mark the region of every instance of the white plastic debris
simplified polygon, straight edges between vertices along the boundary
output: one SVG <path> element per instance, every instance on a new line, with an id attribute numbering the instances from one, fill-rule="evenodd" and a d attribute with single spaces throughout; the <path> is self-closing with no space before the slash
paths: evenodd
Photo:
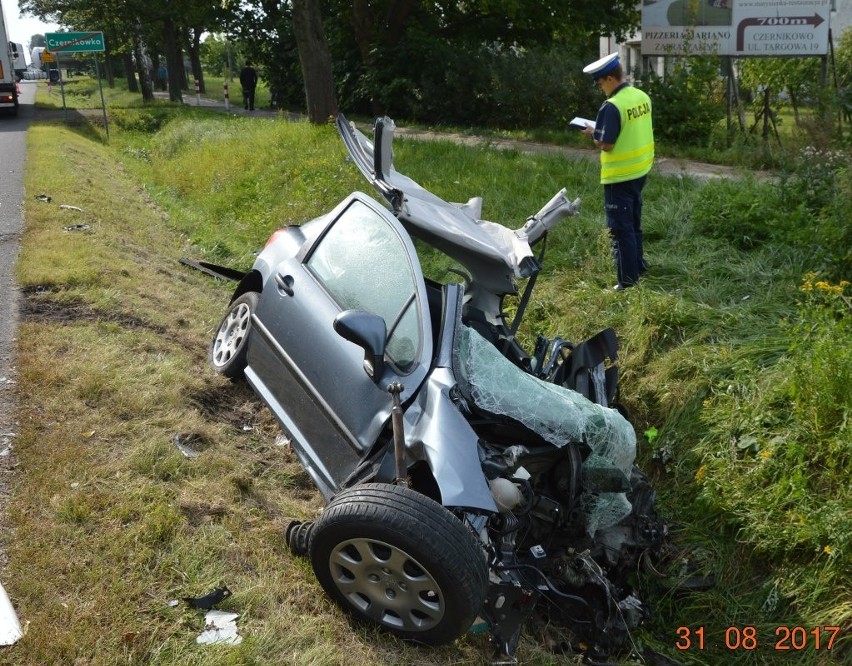
<path id="1" fill-rule="evenodd" d="M 182 441 L 183 438 L 181 434 L 175 434 L 172 440 L 173 443 L 184 456 L 188 458 L 198 458 L 201 454 L 190 446 Z"/>
<path id="2" fill-rule="evenodd" d="M 216 610 L 210 610 L 205 616 L 205 631 L 197 637 L 196 642 L 199 644 L 216 644 L 237 645 L 241 643 L 243 639 L 238 635 L 236 621 L 239 615 L 234 613 Z"/>
<path id="3" fill-rule="evenodd" d="M 23 633 L 15 610 L 2 584 L 0 584 L 0 645 L 12 645 L 22 637 Z"/>

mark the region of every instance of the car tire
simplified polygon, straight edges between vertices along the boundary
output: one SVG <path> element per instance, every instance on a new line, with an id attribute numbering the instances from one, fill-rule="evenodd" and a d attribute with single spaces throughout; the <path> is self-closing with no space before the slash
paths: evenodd
<path id="1" fill-rule="evenodd" d="M 470 627 L 484 601 L 488 583 L 486 556 L 473 532 L 439 503 L 406 487 L 383 484 L 363 484 L 339 493 L 325 509 L 315 524 L 310 536 L 309 553 L 314 572 L 325 591 L 343 608 L 357 619 L 377 624 L 385 630 L 402 638 L 430 645 L 442 645 L 453 641 Z"/>
<path id="2" fill-rule="evenodd" d="M 247 365 L 247 342 L 251 326 L 251 317 L 257 306 L 260 295 L 256 292 L 246 292 L 233 301 L 227 313 L 222 319 L 212 340 L 209 349 L 208 358 L 211 366 L 215 372 L 231 379 L 241 378 Z"/>

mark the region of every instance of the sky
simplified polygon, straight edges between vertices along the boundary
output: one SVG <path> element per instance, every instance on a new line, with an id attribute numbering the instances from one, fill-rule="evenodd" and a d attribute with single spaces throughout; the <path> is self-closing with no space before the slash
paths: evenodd
<path id="1" fill-rule="evenodd" d="M 10 41 L 22 44 L 26 53 L 26 62 L 30 64 L 29 41 L 32 35 L 58 31 L 58 27 L 54 24 L 44 24 L 40 19 L 29 17 L 23 18 L 19 18 L 18 0 L 0 0 L 8 29 Z"/>

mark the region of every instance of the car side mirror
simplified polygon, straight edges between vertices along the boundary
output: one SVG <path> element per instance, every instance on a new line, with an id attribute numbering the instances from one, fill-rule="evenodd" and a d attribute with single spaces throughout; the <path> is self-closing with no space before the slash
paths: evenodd
<path id="1" fill-rule="evenodd" d="M 334 320 L 333 328 L 340 336 L 365 350 L 364 369 L 374 382 L 378 382 L 384 372 L 384 357 L 387 334 L 387 329 L 384 319 L 377 315 L 363 311 L 348 310 L 340 313 Z"/>

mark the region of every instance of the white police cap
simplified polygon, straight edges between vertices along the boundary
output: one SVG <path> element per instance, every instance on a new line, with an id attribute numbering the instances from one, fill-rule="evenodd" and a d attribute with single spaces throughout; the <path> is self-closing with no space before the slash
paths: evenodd
<path id="1" fill-rule="evenodd" d="M 619 58 L 617 53 L 612 53 L 586 66 L 583 70 L 583 74 L 590 74 L 595 80 L 605 75 L 614 69 L 619 65 Z"/>

